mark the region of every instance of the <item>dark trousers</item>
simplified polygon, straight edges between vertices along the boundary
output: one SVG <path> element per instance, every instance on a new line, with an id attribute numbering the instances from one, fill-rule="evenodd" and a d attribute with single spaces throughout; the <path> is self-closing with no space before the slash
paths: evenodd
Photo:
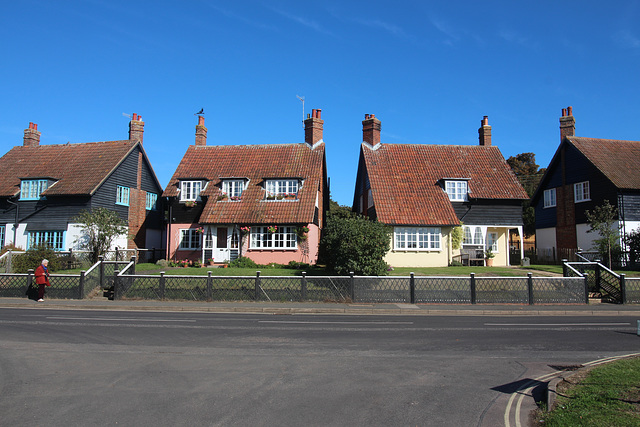
<path id="1" fill-rule="evenodd" d="M 43 298 L 45 291 L 45 284 L 39 284 L 38 287 L 38 299 L 43 299 Z"/>

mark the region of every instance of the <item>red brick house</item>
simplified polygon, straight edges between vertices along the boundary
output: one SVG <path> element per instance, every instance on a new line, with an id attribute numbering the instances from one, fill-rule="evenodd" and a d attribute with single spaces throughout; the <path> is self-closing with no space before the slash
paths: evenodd
<path id="1" fill-rule="evenodd" d="M 168 256 L 173 259 L 200 260 L 204 262 L 224 263 L 243 255 L 260 264 L 275 263 L 286 264 L 291 261 L 313 263 L 317 260 L 320 234 L 324 225 L 329 195 L 321 110 L 314 110 L 305 121 L 305 142 L 292 144 L 246 145 L 228 145 L 208 146 L 204 117 L 199 117 L 194 145 L 189 146 L 163 194 L 168 200 L 169 211 L 168 236 Z"/>
<path id="2" fill-rule="evenodd" d="M 45 242 L 57 250 L 78 249 L 82 238 L 79 226 L 73 219 L 81 211 L 101 207 L 117 212 L 128 224 L 128 231 L 115 242 L 114 246 L 120 248 L 159 249 L 164 246 L 163 237 L 164 227 L 159 197 L 162 189 L 142 145 L 144 126 L 141 116 L 134 114 L 129 126 L 129 139 L 112 141 L 49 145 L 40 144 L 41 133 L 33 122 L 24 132 L 23 145 L 14 147 L 0 159 L 0 246 L 11 243 L 26 249 Z"/>
<path id="3" fill-rule="evenodd" d="M 386 256 L 386 262 L 392 266 L 445 266 L 456 260 L 466 263 L 484 263 L 484 252 L 489 249 L 495 254 L 494 265 L 509 265 L 509 230 L 516 229 L 521 236 L 523 224 L 521 202 L 529 198 L 497 147 L 491 145 L 491 128 L 485 115 L 481 123 L 478 145 L 387 144 L 380 141 L 381 123 L 374 115 L 365 115 L 361 148 L 353 206 L 353 210 L 393 227 L 391 251 Z M 462 224 L 464 239 L 461 249 L 452 249 L 452 230 Z"/>

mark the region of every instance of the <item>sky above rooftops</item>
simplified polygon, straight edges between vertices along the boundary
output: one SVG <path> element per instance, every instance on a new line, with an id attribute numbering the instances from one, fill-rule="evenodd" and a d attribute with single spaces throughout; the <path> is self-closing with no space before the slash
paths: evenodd
<path id="1" fill-rule="evenodd" d="M 563 107 L 573 106 L 577 136 L 640 141 L 640 2 L 627 0 L 610 3 L 598 1 L 542 1 L 538 2 L 474 1 L 431 2 L 421 1 L 189 1 L 43 1 L 23 0 L 0 5 L 0 38 L 3 48 L 0 72 L 0 155 L 21 142 L 30 121 L 38 124 L 42 145 L 127 139 L 129 115 L 139 113 L 145 122 L 144 146 L 162 186 L 166 186 L 186 150 L 195 141 L 196 112 L 204 108 L 209 145 L 295 143 L 304 141 L 303 105 L 297 96 L 305 97 L 304 115 L 321 108 L 332 198 L 344 206 L 352 203 L 364 114 L 375 114 L 382 123 L 382 143 L 477 144 L 482 116 L 488 115 L 494 143 L 506 158 L 522 152 L 535 152 L 538 165 L 546 168 L 559 143 L 559 118 Z"/>

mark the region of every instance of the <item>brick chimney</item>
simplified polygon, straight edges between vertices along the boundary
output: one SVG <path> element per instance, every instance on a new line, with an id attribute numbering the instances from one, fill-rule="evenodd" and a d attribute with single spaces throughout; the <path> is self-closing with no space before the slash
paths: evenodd
<path id="1" fill-rule="evenodd" d="M 491 146 L 491 127 L 488 123 L 488 116 L 484 116 L 481 122 L 481 126 L 478 130 L 479 136 L 479 145 L 484 146 Z"/>
<path id="2" fill-rule="evenodd" d="M 205 120 L 204 116 L 198 116 L 198 124 L 196 125 L 195 140 L 195 146 L 206 146 L 207 138 L 207 129 L 204 124 Z"/>
<path id="3" fill-rule="evenodd" d="M 562 116 L 560 119 L 560 130 L 561 142 L 568 136 L 575 136 L 575 120 L 572 114 L 572 108 L 570 105 L 567 109 L 562 108 Z"/>
<path id="4" fill-rule="evenodd" d="M 32 147 L 39 146 L 41 133 L 37 129 L 37 124 L 30 122 L 28 129 L 25 129 L 24 132 L 23 146 Z"/>
<path id="5" fill-rule="evenodd" d="M 307 115 L 307 119 L 304 120 L 305 134 L 305 142 L 311 146 L 312 146 L 319 142 L 323 141 L 323 124 L 324 122 L 321 118 L 321 109 L 313 109 L 311 115 Z"/>
<path id="6" fill-rule="evenodd" d="M 138 141 L 142 144 L 143 141 L 144 123 L 142 120 L 142 117 L 135 113 L 133 113 L 132 119 L 129 124 L 129 140 L 134 140 Z"/>
<path id="7" fill-rule="evenodd" d="M 365 114 L 365 119 L 362 123 L 363 127 L 363 142 L 370 144 L 373 148 L 380 143 L 381 121 L 376 118 L 374 114 Z"/>

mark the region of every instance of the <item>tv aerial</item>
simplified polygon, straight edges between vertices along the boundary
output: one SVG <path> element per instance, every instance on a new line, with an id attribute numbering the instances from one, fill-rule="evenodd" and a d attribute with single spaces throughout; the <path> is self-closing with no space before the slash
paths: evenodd
<path id="1" fill-rule="evenodd" d="M 302 103 L 303 123 L 305 119 L 305 108 L 304 110 L 305 97 L 303 96 L 296 95 L 296 96 Z"/>

